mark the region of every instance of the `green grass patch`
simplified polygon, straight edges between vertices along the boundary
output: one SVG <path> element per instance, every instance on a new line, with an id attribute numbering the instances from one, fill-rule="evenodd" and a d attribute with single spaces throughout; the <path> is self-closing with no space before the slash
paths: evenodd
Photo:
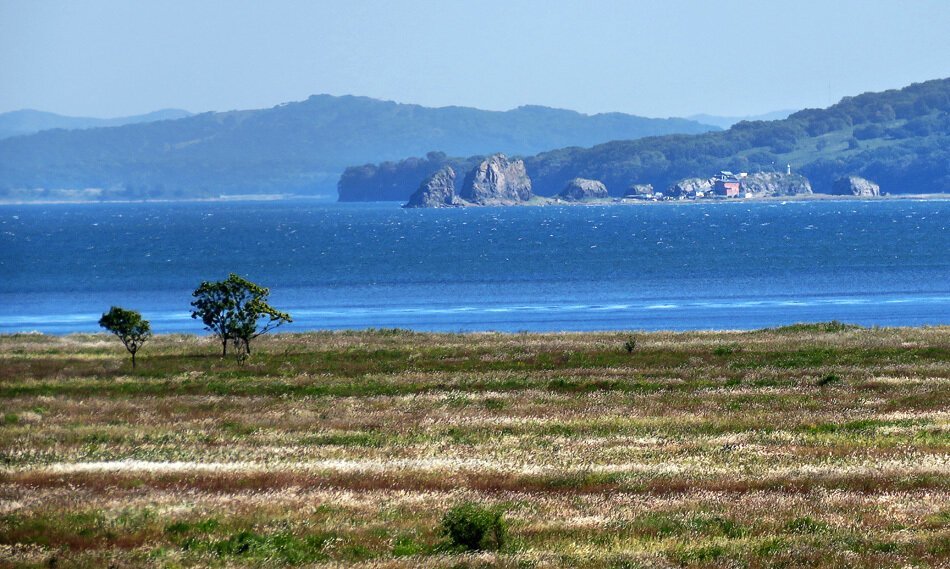
<path id="1" fill-rule="evenodd" d="M 836 320 L 826 322 L 808 323 L 799 323 L 767 329 L 766 331 L 774 333 L 789 335 L 793 335 L 805 333 L 838 333 L 864 329 L 862 326 L 840 322 Z"/>
<path id="2" fill-rule="evenodd" d="M 823 522 L 814 519 L 808 516 L 801 516 L 788 521 L 784 524 L 783 529 L 786 532 L 796 534 L 813 534 L 824 533 L 829 530 L 829 526 Z"/>
<path id="3" fill-rule="evenodd" d="M 325 551 L 328 545 L 333 542 L 336 536 L 330 533 L 303 535 L 298 535 L 285 531 L 270 533 L 261 533 L 245 530 L 221 539 L 189 538 L 180 543 L 183 551 L 201 553 L 209 553 L 219 557 L 228 558 L 234 557 L 262 561 L 275 560 L 283 564 L 294 565 L 330 560 L 330 555 Z"/>
<path id="4" fill-rule="evenodd" d="M 412 535 L 401 535 L 394 538 L 391 553 L 395 557 L 405 557 L 424 554 L 428 552 L 430 548 L 426 545 L 418 542 Z"/>
<path id="5" fill-rule="evenodd" d="M 387 437 L 380 432 L 376 432 L 358 431 L 360 432 L 347 432 L 329 433 L 306 436 L 299 440 L 301 444 L 316 446 L 366 447 L 375 448 L 381 447 L 387 441 Z"/>

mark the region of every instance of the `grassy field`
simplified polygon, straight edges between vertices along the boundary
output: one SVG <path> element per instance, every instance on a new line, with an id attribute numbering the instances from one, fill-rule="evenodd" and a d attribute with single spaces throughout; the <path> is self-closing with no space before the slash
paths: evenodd
<path id="1" fill-rule="evenodd" d="M 134 373 L 118 340 L 102 335 L 55 337 L 32 335 L 0 336 L 0 567 L 229 567 L 293 565 L 395 567 L 950 567 L 950 328 L 862 329 L 837 325 L 812 325 L 753 332 L 639 334 L 632 354 L 623 349 L 627 334 L 417 334 L 400 330 L 272 336 L 258 342 L 248 362 L 218 356 L 219 345 L 206 338 L 161 335 L 144 347 Z M 438 529 L 446 510 L 465 501 L 501 508 L 511 537 L 500 552 L 453 552 Z"/>

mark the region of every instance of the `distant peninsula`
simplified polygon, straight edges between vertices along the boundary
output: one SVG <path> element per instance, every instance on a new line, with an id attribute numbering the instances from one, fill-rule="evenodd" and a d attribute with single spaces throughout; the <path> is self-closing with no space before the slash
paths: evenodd
<path id="1" fill-rule="evenodd" d="M 910 85 L 902 89 L 847 97 L 827 109 L 804 109 L 783 120 L 741 122 L 724 131 L 689 135 L 671 135 L 605 143 L 588 148 L 570 147 L 533 155 L 512 156 L 509 160 L 522 163 L 534 196 L 565 200 L 566 196 L 557 197 L 575 178 L 602 183 L 611 198 L 651 199 L 708 198 L 716 176 L 746 175 L 744 181 L 733 180 L 735 195 L 712 192 L 712 197 L 843 195 L 870 197 L 881 191 L 842 185 L 853 177 L 871 180 L 891 196 L 950 194 L 950 78 Z M 454 184 L 491 156 L 452 157 L 443 152 L 430 152 L 424 157 L 347 168 L 338 183 L 339 201 L 408 201 L 423 180 L 448 166 L 459 176 Z M 804 179 L 788 176 L 789 170 Z M 463 200 L 461 187 L 454 188 Z"/>

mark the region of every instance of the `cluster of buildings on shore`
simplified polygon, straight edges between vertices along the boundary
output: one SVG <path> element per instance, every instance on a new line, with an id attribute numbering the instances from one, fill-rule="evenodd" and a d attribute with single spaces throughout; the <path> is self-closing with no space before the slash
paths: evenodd
<path id="1" fill-rule="evenodd" d="M 709 178 L 689 178 L 672 185 L 665 191 L 654 191 L 653 186 L 649 184 L 638 184 L 631 187 L 623 199 L 647 200 L 654 201 L 678 199 L 740 198 L 751 198 L 756 197 L 756 193 L 750 190 L 744 182 L 749 179 L 749 174 L 745 172 L 734 173 L 724 170 Z M 785 176 L 791 176 L 791 168 L 788 164 Z M 780 172 L 774 176 L 784 176 Z"/>

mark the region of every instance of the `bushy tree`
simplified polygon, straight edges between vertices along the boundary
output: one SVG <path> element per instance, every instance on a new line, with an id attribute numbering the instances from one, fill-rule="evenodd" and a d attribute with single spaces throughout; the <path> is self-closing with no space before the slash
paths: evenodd
<path id="1" fill-rule="evenodd" d="M 193 293 L 194 301 L 190 304 L 194 309 L 191 316 L 202 321 L 206 329 L 219 338 L 222 343 L 222 354 L 227 356 L 227 342 L 232 341 L 246 354 L 250 354 L 250 341 L 255 338 L 285 323 L 292 321 L 290 315 L 279 311 L 268 304 L 269 289 L 260 286 L 231 272 L 227 279 L 222 281 L 204 281 Z"/>
<path id="2" fill-rule="evenodd" d="M 142 318 L 139 312 L 124 309 L 113 305 L 109 311 L 103 314 L 99 321 L 99 325 L 115 335 L 120 339 L 131 356 L 133 370 L 136 365 L 136 354 L 138 350 L 147 339 L 151 337 L 150 323 Z"/>

